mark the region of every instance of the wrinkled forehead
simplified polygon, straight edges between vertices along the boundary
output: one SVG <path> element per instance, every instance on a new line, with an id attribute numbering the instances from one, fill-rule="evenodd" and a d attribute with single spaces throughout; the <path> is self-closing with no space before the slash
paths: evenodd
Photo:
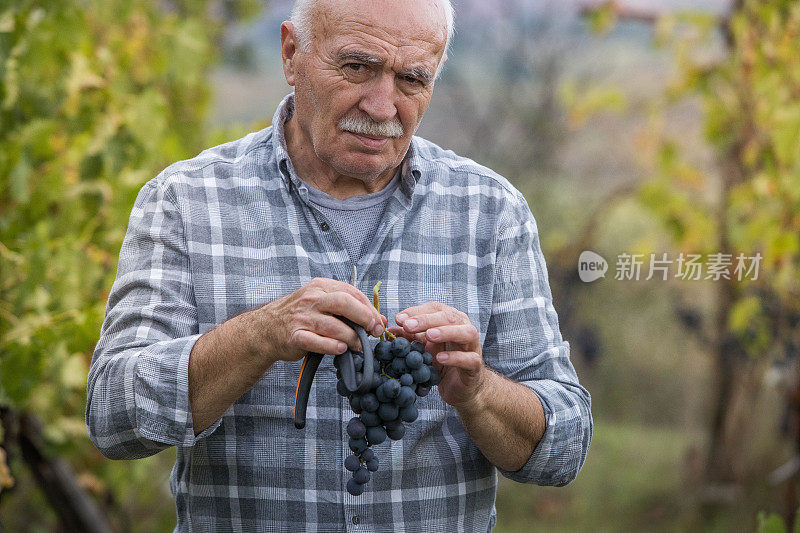
<path id="1" fill-rule="evenodd" d="M 434 61 L 438 61 L 444 51 L 447 33 L 444 11 L 436 0 L 319 0 L 314 18 L 314 40 L 335 48 L 352 44 L 384 48 L 386 52 L 393 55 L 401 51 L 406 55 L 414 55 L 418 61 L 425 54 Z"/>

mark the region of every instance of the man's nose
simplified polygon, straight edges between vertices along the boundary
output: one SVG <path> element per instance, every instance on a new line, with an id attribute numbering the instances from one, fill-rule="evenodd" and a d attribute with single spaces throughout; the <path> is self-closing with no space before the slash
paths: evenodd
<path id="1" fill-rule="evenodd" d="M 394 76 L 385 73 L 378 76 L 365 86 L 365 93 L 359 103 L 359 108 L 370 116 L 373 120 L 381 122 L 395 118 L 396 114 L 395 99 L 395 89 Z"/>

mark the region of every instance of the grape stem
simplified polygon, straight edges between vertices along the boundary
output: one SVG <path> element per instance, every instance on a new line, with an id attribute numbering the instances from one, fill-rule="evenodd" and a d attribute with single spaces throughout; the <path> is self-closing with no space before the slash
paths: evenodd
<path id="1" fill-rule="evenodd" d="M 376 311 L 380 313 L 379 294 L 379 289 L 382 283 L 379 280 L 373 288 L 373 301 Z M 381 340 L 385 342 L 385 334 L 381 334 Z"/>

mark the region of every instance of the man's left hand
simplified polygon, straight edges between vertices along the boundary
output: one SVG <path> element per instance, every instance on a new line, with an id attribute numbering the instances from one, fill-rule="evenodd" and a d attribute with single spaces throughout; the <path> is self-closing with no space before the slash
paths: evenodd
<path id="1" fill-rule="evenodd" d="M 438 386 L 441 397 L 448 403 L 458 408 L 478 403 L 483 390 L 487 369 L 483 363 L 479 333 L 466 314 L 454 308 L 438 302 L 429 302 L 418 306 L 407 308 L 396 315 L 395 320 L 400 327 L 391 327 L 386 331 L 413 340 L 418 340 L 426 344 L 426 349 L 434 358 L 434 364 L 443 376 Z"/>

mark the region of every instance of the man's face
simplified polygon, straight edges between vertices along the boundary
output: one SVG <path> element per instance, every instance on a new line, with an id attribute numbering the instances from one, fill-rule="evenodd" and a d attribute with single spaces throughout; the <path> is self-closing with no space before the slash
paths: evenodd
<path id="1" fill-rule="evenodd" d="M 298 49 L 287 55 L 288 30 L 282 31 L 285 70 L 288 83 L 295 86 L 295 118 L 304 138 L 309 141 L 317 158 L 340 174 L 368 181 L 399 165 L 430 101 L 436 69 L 444 52 L 446 32 L 442 11 L 433 0 L 321 0 L 314 16 L 313 39 L 308 53 Z M 373 130 L 359 129 L 359 125 L 371 125 Z"/>

